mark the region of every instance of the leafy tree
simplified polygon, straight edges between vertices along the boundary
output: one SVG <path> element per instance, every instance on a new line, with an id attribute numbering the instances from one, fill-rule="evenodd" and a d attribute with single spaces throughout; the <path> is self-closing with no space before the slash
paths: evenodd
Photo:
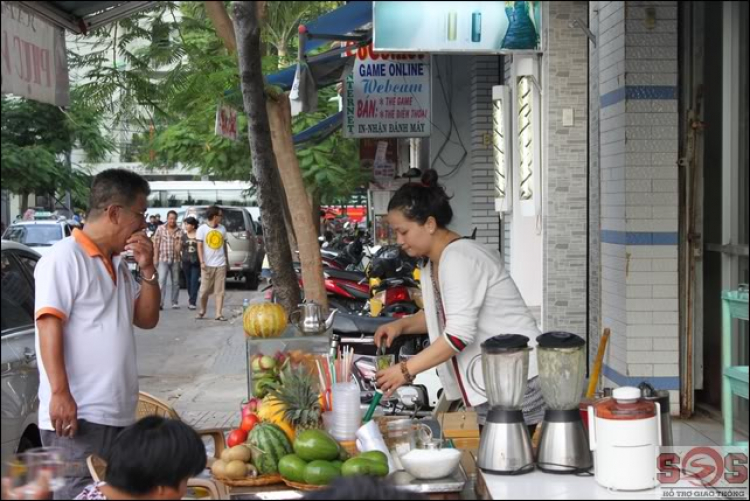
<path id="1" fill-rule="evenodd" d="M 83 149 L 89 161 L 101 161 L 114 147 L 111 140 L 102 133 L 101 118 L 88 106 L 79 89 L 73 89 L 71 93 L 71 106 L 66 110 L 47 104 L 12 96 L 2 96 L 2 123 L 1 127 L 2 155 L 2 187 L 22 196 L 22 212 L 26 210 L 28 194 L 34 193 L 41 195 L 57 195 L 70 190 L 77 208 L 85 206 L 90 178 L 84 167 L 69 165 L 68 158 L 73 148 L 77 146 Z"/>

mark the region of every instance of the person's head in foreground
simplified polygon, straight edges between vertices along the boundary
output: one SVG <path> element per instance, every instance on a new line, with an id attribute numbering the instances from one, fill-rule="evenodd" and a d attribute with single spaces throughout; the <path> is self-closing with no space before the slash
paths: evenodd
<path id="1" fill-rule="evenodd" d="M 99 488 L 109 499 L 180 499 L 186 495 L 188 479 L 201 473 L 206 468 L 206 452 L 204 444 L 197 433 L 189 426 L 181 421 L 154 416 L 149 416 L 124 429 L 117 437 L 107 458 L 107 466 L 105 478 L 106 485 Z"/>

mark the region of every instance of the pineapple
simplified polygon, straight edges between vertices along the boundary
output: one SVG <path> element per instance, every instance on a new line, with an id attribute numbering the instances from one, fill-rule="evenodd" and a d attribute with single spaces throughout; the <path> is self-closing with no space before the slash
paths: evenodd
<path id="1" fill-rule="evenodd" d="M 282 373 L 281 382 L 273 386 L 269 394 L 282 405 L 285 419 L 295 430 L 296 434 L 311 429 L 321 429 L 321 411 L 318 392 L 316 388 L 316 382 L 311 373 L 302 366 L 297 367 L 289 367 Z"/>

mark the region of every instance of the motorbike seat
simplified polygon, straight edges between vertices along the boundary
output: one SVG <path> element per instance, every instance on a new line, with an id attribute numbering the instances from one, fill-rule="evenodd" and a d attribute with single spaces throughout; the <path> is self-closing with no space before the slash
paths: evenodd
<path id="1" fill-rule="evenodd" d="M 338 270 L 330 268 L 326 268 L 323 272 L 332 278 L 351 281 L 355 282 L 359 282 L 366 278 L 365 272 L 352 271 Z"/>
<path id="2" fill-rule="evenodd" d="M 369 317 L 350 314 L 340 312 L 334 317 L 333 330 L 334 333 L 346 337 L 373 336 L 380 326 L 394 321 L 394 318 L 382 317 Z"/>

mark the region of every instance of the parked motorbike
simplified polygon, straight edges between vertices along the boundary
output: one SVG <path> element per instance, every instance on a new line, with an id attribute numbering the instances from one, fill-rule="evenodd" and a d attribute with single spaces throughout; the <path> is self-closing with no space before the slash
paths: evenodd
<path id="1" fill-rule="evenodd" d="M 360 388 L 362 404 L 369 404 L 375 395 L 376 353 L 377 349 L 374 342 L 374 335 L 378 327 L 393 321 L 392 318 L 381 317 L 375 318 L 343 313 L 339 313 L 334 320 L 329 350 L 330 354 L 336 353 L 340 346 L 353 346 L 355 354 L 354 358 L 353 375 Z M 398 414 L 426 412 L 431 408 L 431 393 L 439 392 L 439 387 L 429 389 L 423 384 L 409 384 L 400 388 L 388 399 L 382 399 L 380 405 L 387 414 Z M 429 338 L 425 335 L 412 335 L 397 337 L 385 353 L 396 355 L 396 363 L 413 357 L 429 345 Z"/>

